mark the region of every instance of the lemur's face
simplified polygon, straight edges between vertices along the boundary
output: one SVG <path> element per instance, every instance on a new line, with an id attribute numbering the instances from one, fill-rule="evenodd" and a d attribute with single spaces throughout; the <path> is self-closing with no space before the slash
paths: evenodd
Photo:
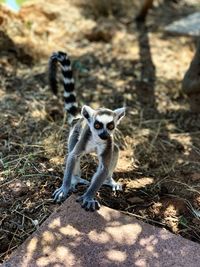
<path id="1" fill-rule="evenodd" d="M 120 120 L 124 117 L 125 113 L 125 108 L 123 108 L 117 109 L 113 111 L 108 109 L 104 109 L 94 110 L 88 106 L 84 106 L 82 109 L 82 113 L 83 117 L 87 119 L 88 124 L 90 127 L 90 129 L 94 136 L 98 137 L 102 140 L 107 140 L 113 133 L 116 127 Z"/>
<path id="2" fill-rule="evenodd" d="M 114 116 L 113 112 L 109 114 L 107 113 L 103 113 L 103 112 L 99 114 L 97 113 L 95 117 L 94 115 L 92 122 L 93 132 L 97 132 L 95 133 L 103 140 L 104 140 L 108 139 L 111 134 L 112 134 L 115 129 L 116 124 L 115 123 Z"/>

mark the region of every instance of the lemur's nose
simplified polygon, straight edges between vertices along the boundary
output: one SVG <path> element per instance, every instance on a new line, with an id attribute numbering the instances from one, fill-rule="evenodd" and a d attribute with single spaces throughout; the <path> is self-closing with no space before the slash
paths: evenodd
<path id="1" fill-rule="evenodd" d="M 108 132 L 107 131 L 103 131 L 100 135 L 99 133 L 99 137 L 103 140 L 107 140 L 109 137 L 110 136 Z"/>

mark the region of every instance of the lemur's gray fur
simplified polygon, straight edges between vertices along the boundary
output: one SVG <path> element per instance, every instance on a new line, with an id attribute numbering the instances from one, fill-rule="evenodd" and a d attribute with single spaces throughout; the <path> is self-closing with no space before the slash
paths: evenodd
<path id="1" fill-rule="evenodd" d="M 90 107 L 85 105 L 82 107 L 81 114 L 78 114 L 78 110 L 74 90 L 74 83 L 70 61 L 67 55 L 62 52 L 57 52 L 52 55 L 50 59 L 49 70 L 49 77 L 50 85 L 54 93 L 57 93 L 57 83 L 56 79 L 57 65 L 57 61 L 61 64 L 62 73 L 63 75 L 65 108 L 70 116 L 69 119 L 71 128 L 68 140 L 68 156 L 64 173 L 64 177 L 61 187 L 56 190 L 53 194 L 54 199 L 56 202 L 60 202 L 66 199 L 79 183 L 89 184 L 87 191 L 81 196 L 77 200 L 85 210 L 93 211 L 100 208 L 99 202 L 95 199 L 95 195 L 99 189 L 103 184 L 111 186 L 113 190 L 121 190 L 121 185 L 115 182 L 112 176 L 118 160 L 119 150 L 113 139 L 113 134 L 116 127 L 125 114 L 125 109 L 124 107 L 113 110 L 102 108 L 95 110 Z M 96 152 L 99 160 L 99 164 L 96 172 L 93 176 L 90 185 L 89 182 L 81 178 L 80 163 L 80 158 L 85 154 L 90 153 L 91 152 Z"/>

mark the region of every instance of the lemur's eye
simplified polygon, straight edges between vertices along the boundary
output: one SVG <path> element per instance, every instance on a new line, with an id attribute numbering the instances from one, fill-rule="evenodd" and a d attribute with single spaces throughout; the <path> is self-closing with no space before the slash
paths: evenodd
<path id="1" fill-rule="evenodd" d="M 113 130 L 115 126 L 114 123 L 115 122 L 111 122 L 107 124 L 107 128 L 110 130 Z"/>
<path id="2" fill-rule="evenodd" d="M 100 124 L 97 123 L 94 125 L 95 129 L 100 129 Z"/>
<path id="3" fill-rule="evenodd" d="M 103 124 L 99 122 L 95 122 L 94 124 L 94 128 L 97 129 L 102 129 L 103 128 Z"/>

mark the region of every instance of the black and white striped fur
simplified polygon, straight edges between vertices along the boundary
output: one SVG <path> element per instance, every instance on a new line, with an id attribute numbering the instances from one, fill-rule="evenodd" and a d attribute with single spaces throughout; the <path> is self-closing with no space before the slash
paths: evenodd
<path id="1" fill-rule="evenodd" d="M 125 114 L 125 108 L 120 108 L 113 110 L 102 108 L 95 110 L 90 107 L 85 105 L 83 106 L 80 114 L 79 115 L 74 88 L 74 81 L 72 75 L 72 71 L 69 58 L 64 52 L 58 52 L 51 55 L 49 66 L 49 79 L 52 90 L 56 95 L 57 91 L 57 83 L 56 79 L 57 69 L 57 63 L 60 63 L 63 76 L 64 92 L 65 108 L 70 116 L 70 121 L 73 121 L 68 139 L 68 155 L 63 180 L 61 187 L 56 190 L 53 195 L 55 201 L 60 202 L 67 198 L 74 189 L 78 183 L 89 184 L 89 186 L 85 193 L 80 197 L 78 199 L 84 209 L 92 211 L 100 208 L 99 202 L 95 199 L 95 195 L 99 189 L 103 184 L 108 185 L 114 190 L 121 190 L 121 185 L 114 181 L 112 176 L 118 160 L 118 147 L 114 142 L 113 135 L 117 126 Z M 83 155 L 93 152 L 96 152 L 99 162 L 97 170 L 91 179 L 91 183 L 81 178 L 80 160 Z"/>
<path id="2" fill-rule="evenodd" d="M 73 74 L 70 60 L 67 54 L 59 51 L 52 54 L 49 61 L 49 83 L 53 93 L 57 96 L 58 90 L 57 75 L 58 63 L 60 64 L 63 77 L 64 97 L 64 106 L 69 116 L 69 117 L 68 121 L 71 122 L 77 116 L 78 112 L 78 106 L 76 100 L 76 94 L 74 91 L 75 88 Z"/>

